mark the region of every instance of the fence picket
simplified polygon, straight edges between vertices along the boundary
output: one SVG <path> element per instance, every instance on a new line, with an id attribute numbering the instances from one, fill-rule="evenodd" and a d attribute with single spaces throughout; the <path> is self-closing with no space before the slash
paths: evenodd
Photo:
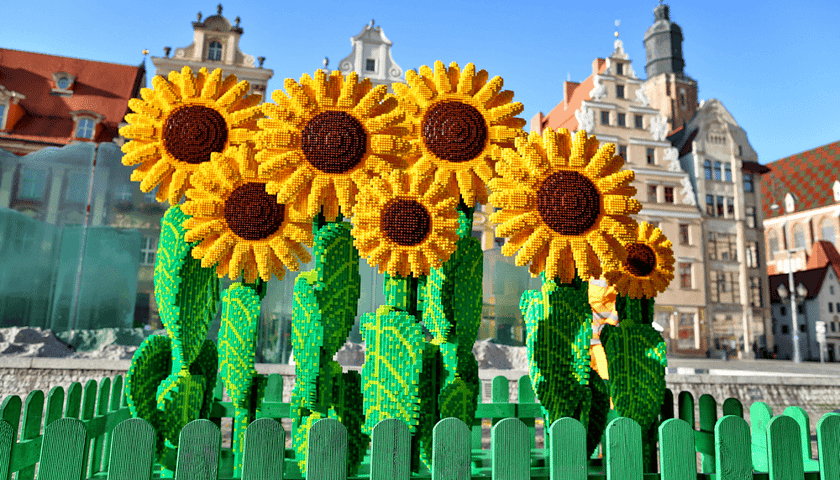
<path id="1" fill-rule="evenodd" d="M 665 420 L 675 418 L 674 403 L 674 397 L 673 393 L 670 389 L 666 389 L 664 394 L 662 407 L 660 413 L 660 421 L 664 422 Z"/>
<path id="2" fill-rule="evenodd" d="M 38 389 L 28 394 L 24 406 L 22 427 L 20 435 L 20 441 L 30 440 L 38 437 L 41 433 L 41 426 L 43 417 L 44 401 L 44 393 Z M 26 463 L 33 463 L 30 467 L 23 468 L 16 474 L 16 480 L 31 480 L 35 478 L 35 464 L 38 458 L 38 452 L 33 450 L 29 456 L 29 458 L 23 459 Z"/>
<path id="3" fill-rule="evenodd" d="M 671 418 L 664 421 L 659 427 L 660 459 L 661 480 L 693 480 L 697 479 L 696 470 L 696 457 L 693 445 L 694 441 L 694 433 L 687 422 L 681 419 Z"/>
<path id="4" fill-rule="evenodd" d="M 370 462 L 370 480 L 409 480 L 411 473 L 410 469 L 411 451 L 411 438 L 408 426 L 405 422 L 399 419 L 384 419 L 376 424 L 372 431 Z"/>
<path id="5" fill-rule="evenodd" d="M 549 430 L 549 480 L 585 480 L 587 476 L 587 470 L 588 466 L 586 446 L 586 430 L 577 419 L 566 417 L 554 421 Z"/>
<path id="6" fill-rule="evenodd" d="M 678 398 L 678 408 L 679 418 L 687 422 L 693 431 L 695 427 L 695 421 L 694 400 L 693 395 L 689 392 L 684 391 L 679 393 Z"/>
<path id="7" fill-rule="evenodd" d="M 610 422 L 606 430 L 606 439 L 607 443 L 606 454 L 606 480 L 643 480 L 641 428 L 634 420 L 624 417 L 620 417 Z"/>
<path id="8" fill-rule="evenodd" d="M 819 461 L 812 459 L 811 450 L 810 422 L 808 414 L 803 408 L 796 406 L 789 406 L 783 411 L 783 415 L 791 417 L 796 421 L 800 428 L 800 442 L 802 450 L 803 459 L 803 463 L 805 471 L 819 471 Z"/>
<path id="9" fill-rule="evenodd" d="M 535 403 L 536 399 L 529 376 L 525 375 L 518 379 L 517 383 L 518 391 L 518 395 L 516 415 L 518 417 L 526 412 L 521 412 L 520 408 L 527 405 L 528 406 Z M 534 449 L 536 445 L 536 437 L 535 418 L 519 418 L 528 429 L 530 449 Z M 544 424 L 543 431 L 546 436 L 548 428 Z M 544 444 L 547 449 L 547 442 Z"/>
<path id="10" fill-rule="evenodd" d="M 527 427 L 518 418 L 506 418 L 494 425 L 491 432 L 492 460 L 492 478 L 500 480 L 528 480 L 530 476 L 530 452 Z"/>
<path id="11" fill-rule="evenodd" d="M 14 430 L 8 422 L 0 418 L 0 480 L 9 480 L 11 476 L 11 463 L 12 449 L 15 443 L 14 434 Z"/>
<path id="12" fill-rule="evenodd" d="M 471 442 L 471 449 L 476 450 L 481 450 L 482 448 L 483 427 L 482 425 L 483 419 L 476 418 L 470 428 L 471 434 L 470 438 Z M 478 382 L 477 405 L 478 410 L 483 402 L 483 398 L 484 382 L 480 381 Z"/>
<path id="13" fill-rule="evenodd" d="M 432 476 L 432 480 L 471 480 L 470 448 L 470 431 L 464 422 L 455 418 L 446 418 L 436 424 L 433 431 Z"/>
<path id="14" fill-rule="evenodd" d="M 44 418 L 44 428 L 56 420 L 62 417 L 64 408 L 65 395 L 64 388 L 57 386 L 51 389 L 46 399 L 46 406 Z"/>
<path id="15" fill-rule="evenodd" d="M 337 420 L 328 418 L 315 421 L 309 431 L 308 438 L 306 480 L 345 480 L 347 476 L 347 454 L 348 442 L 346 428 Z"/>
<path id="16" fill-rule="evenodd" d="M 73 382 L 67 390 L 66 399 L 66 403 L 64 411 L 64 417 L 78 419 L 80 415 L 81 402 L 82 396 L 82 385 L 78 382 Z"/>
<path id="17" fill-rule="evenodd" d="M 714 430 L 715 448 L 715 470 L 718 480 L 753 480 L 750 454 L 750 433 L 749 426 L 744 419 L 735 415 L 726 415 L 716 423 Z"/>
<path id="18" fill-rule="evenodd" d="M 711 395 L 704 394 L 698 399 L 699 411 L 699 434 L 695 434 L 695 447 L 697 451 L 701 453 L 701 457 L 702 473 L 715 473 L 715 455 L 714 430 L 718 419 L 717 412 L 717 403 Z"/>
<path id="19" fill-rule="evenodd" d="M 177 480 L 217 480 L 219 476 L 219 465 L 221 446 L 221 433 L 218 427 L 207 419 L 198 419 L 190 422 L 182 428 L 179 439 L 175 478 Z"/>
<path id="20" fill-rule="evenodd" d="M 724 401 L 722 408 L 722 415 L 725 416 L 730 415 L 734 415 L 743 418 L 743 407 L 742 403 L 738 400 L 734 398 L 729 398 Z"/>
<path id="21" fill-rule="evenodd" d="M 243 457 L 242 480 L 283 480 L 284 474 L 285 431 L 280 422 L 272 418 L 262 418 L 254 421 L 246 428 Z"/>
<path id="22" fill-rule="evenodd" d="M 750 405 L 750 425 L 753 469 L 757 472 L 763 472 L 765 473 L 769 471 L 768 461 L 767 440 L 767 426 L 773 415 L 772 409 L 768 405 L 763 402 L 755 402 Z"/>
<path id="23" fill-rule="evenodd" d="M 113 413 L 119 410 L 122 398 L 124 398 L 122 386 L 122 377 L 118 375 L 114 377 L 114 379 L 110 393 L 110 398 L 108 404 L 108 413 Z M 107 432 L 104 437 L 104 444 L 102 460 L 102 470 L 108 470 L 110 462 L 110 454 L 112 442 L 113 441 L 111 432 Z"/>
<path id="24" fill-rule="evenodd" d="M 91 442 L 92 454 L 91 459 L 88 463 L 88 476 L 92 476 L 102 470 L 102 459 L 104 448 L 105 432 L 91 437 Z M 95 416 L 103 416 L 107 415 L 108 407 L 108 403 L 110 399 L 110 378 L 103 378 L 99 383 L 99 389 L 95 404 Z"/>
<path id="25" fill-rule="evenodd" d="M 6 397 L 3 401 L 2 405 L 0 405 L 0 419 L 7 421 L 13 427 L 13 437 L 14 441 L 17 441 L 18 435 L 18 429 L 20 425 L 21 419 L 22 402 L 19 396 L 15 395 L 11 395 Z"/>
<path id="26" fill-rule="evenodd" d="M 492 383 L 491 398 L 491 402 L 495 404 L 510 404 L 510 399 L 509 380 L 505 377 L 500 375 L 493 378 Z M 494 426 L 500 421 L 514 415 L 503 415 L 491 418 L 491 425 Z"/>
<path id="27" fill-rule="evenodd" d="M 781 415 L 771 419 L 767 427 L 769 475 L 770 480 L 800 480 L 804 478 L 803 463 L 799 424 L 792 417 Z"/>
<path id="28" fill-rule="evenodd" d="M 834 413 L 830 413 L 823 416 L 818 422 L 816 427 L 817 433 L 818 452 L 820 468 L 820 478 L 825 479 L 836 479 L 840 478 L 840 449 L 840 415 Z"/>
<path id="29" fill-rule="evenodd" d="M 55 421 L 45 428 L 40 458 L 38 480 L 77 480 L 83 478 L 85 470 L 87 457 L 86 453 L 88 448 L 86 428 L 80 420 L 73 418 L 62 418 Z"/>
<path id="30" fill-rule="evenodd" d="M 112 449 L 113 453 L 109 459 L 108 480 L 147 480 L 151 479 L 156 456 L 155 451 L 156 434 L 150 423 L 140 418 L 131 418 L 122 422 L 113 429 L 112 436 L 113 444 Z"/>

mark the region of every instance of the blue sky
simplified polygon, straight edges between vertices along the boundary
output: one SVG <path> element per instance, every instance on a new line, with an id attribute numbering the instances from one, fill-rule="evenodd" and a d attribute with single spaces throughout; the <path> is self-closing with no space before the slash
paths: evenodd
<path id="1" fill-rule="evenodd" d="M 404 71 L 437 61 L 471 63 L 505 79 L 505 85 L 525 107 L 522 117 L 528 120 L 539 111 L 547 113 L 562 99 L 562 83 L 569 75 L 572 81 L 583 81 L 590 73 L 593 59 L 609 56 L 613 49 L 615 20 L 621 20 L 619 31 L 636 73 L 645 79 L 643 34 L 652 23 L 656 1 L 609 0 L 596 2 L 534 1 L 527 3 L 494 1 L 426 0 L 422 2 L 378 1 L 353 2 L 320 0 L 255 2 L 224 0 L 224 16 L 242 18 L 243 35 L 240 47 L 247 54 L 266 57 L 265 67 L 275 70 L 268 90 L 282 88 L 283 79 L 313 72 L 327 55 L 333 68 L 351 51 L 349 39 L 373 18 L 393 42 L 392 56 Z M 719 98 L 743 128 L 763 164 L 840 139 L 840 92 L 837 81 L 840 5 L 831 0 L 745 2 L 710 0 L 700 2 L 670 1 L 671 19 L 683 27 L 686 73 L 698 81 L 700 99 Z M 143 48 L 160 57 L 164 46 L 183 47 L 192 43 L 192 23 L 200 10 L 205 17 L 215 13 L 217 1 L 151 1 L 131 3 L 93 0 L 68 7 L 66 2 L 32 0 L 5 3 L 0 47 L 127 64 L 139 64 Z"/>

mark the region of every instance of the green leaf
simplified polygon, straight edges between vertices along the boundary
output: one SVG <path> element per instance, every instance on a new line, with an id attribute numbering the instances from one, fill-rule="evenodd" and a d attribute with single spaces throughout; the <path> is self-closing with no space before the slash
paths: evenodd
<path id="1" fill-rule="evenodd" d="M 219 345 L 221 369 L 221 375 L 228 393 L 234 404 L 239 406 L 248 407 L 251 383 L 256 371 L 254 367 L 255 345 L 256 334 L 260 313 L 260 303 L 258 295 L 250 288 L 234 282 L 224 294 L 221 326 L 219 334 Z"/>
<path id="2" fill-rule="evenodd" d="M 452 308 L 458 345 L 469 346 L 470 352 L 476 339 L 480 325 L 483 302 L 483 253 L 478 239 L 471 237 L 459 239 L 457 251 L 452 255 L 457 258 L 449 275 L 453 282 Z"/>
<path id="3" fill-rule="evenodd" d="M 185 228 L 183 226 L 183 222 L 190 217 L 183 213 L 177 204 L 168 208 L 161 221 L 161 233 L 157 250 L 154 274 L 154 291 L 162 322 L 170 337 L 173 337 L 175 325 L 178 315 L 176 299 L 182 280 L 180 275 L 183 264 L 190 255 L 190 250 L 192 246 L 184 241 Z"/>
<path id="4" fill-rule="evenodd" d="M 367 314 L 363 317 L 364 325 L 364 336 L 366 344 L 365 361 L 362 374 L 364 384 L 365 432 L 369 434 L 378 422 L 387 418 L 399 418 L 407 423 L 411 432 L 415 431 L 418 421 L 418 394 L 419 380 L 423 361 L 424 335 L 414 316 L 402 311 L 380 307 L 375 315 Z"/>
<path id="5" fill-rule="evenodd" d="M 322 320 L 322 313 L 313 286 L 318 281 L 314 271 L 301 273 L 296 280 L 294 288 L 294 298 L 292 332 L 291 338 L 295 363 L 296 382 L 293 391 L 293 398 L 298 399 L 301 407 L 314 408 L 320 364 L 321 352 L 324 340 L 324 330 Z"/>
<path id="6" fill-rule="evenodd" d="M 205 391 L 205 379 L 200 376 L 193 376 L 187 370 L 170 375 L 159 385 L 156 393 L 157 407 L 162 413 L 163 422 L 161 426 L 164 435 L 172 444 L 177 445 L 181 429 L 188 423 L 199 418 Z"/>
<path id="7" fill-rule="evenodd" d="M 334 383 L 334 397 L 336 401 L 334 412 L 337 419 L 348 429 L 348 476 L 355 475 L 363 460 L 370 442 L 370 436 L 362 431 L 365 420 L 363 408 L 362 381 L 359 373 L 355 371 L 343 372 L 341 378 Z"/>
<path id="8" fill-rule="evenodd" d="M 135 352 L 129 369 L 126 376 L 125 391 L 127 404 L 131 413 L 132 417 L 145 419 L 153 426 L 158 438 L 157 445 L 158 456 L 162 453 L 165 439 L 163 435 L 163 419 L 160 412 L 157 408 L 156 394 L 158 386 L 170 374 L 172 361 L 171 344 L 169 337 L 160 335 L 154 335 L 146 338 Z"/>
<path id="9" fill-rule="evenodd" d="M 203 377 L 206 383 L 203 400 L 200 412 L 199 418 L 208 418 L 212 405 L 213 399 L 213 395 L 218 375 L 218 352 L 215 343 L 209 339 L 205 339 L 202 349 L 196 359 L 190 366 L 189 370 L 192 375 L 197 375 Z"/>
<path id="10" fill-rule="evenodd" d="M 591 335 L 591 309 L 588 302 L 588 283 L 581 281 L 576 275 L 571 284 L 558 283 L 554 280 L 544 281 L 540 292 L 527 291 L 523 294 L 520 305 L 526 324 L 529 373 L 536 394 L 550 423 L 562 417 L 572 416 L 588 392 L 586 386 L 589 380 L 589 350 Z"/>
<path id="11" fill-rule="evenodd" d="M 461 420 L 467 425 L 471 425 L 475 418 L 475 414 L 477 399 L 472 390 L 460 377 L 456 377 L 452 382 L 441 390 L 439 397 L 441 418 L 455 417 Z"/>

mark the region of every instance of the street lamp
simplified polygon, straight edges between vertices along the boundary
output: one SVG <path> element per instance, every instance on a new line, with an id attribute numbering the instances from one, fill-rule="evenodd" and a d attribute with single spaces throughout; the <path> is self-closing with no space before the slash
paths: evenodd
<path id="1" fill-rule="evenodd" d="M 800 298 L 804 299 L 808 293 L 806 288 L 800 283 L 794 290 L 793 268 L 789 268 L 788 276 L 789 278 L 790 291 L 795 293 L 790 294 L 788 288 L 783 284 L 778 285 L 777 292 L 782 299 L 786 299 L 790 296 L 792 324 L 793 328 L 793 336 L 794 358 L 793 360 L 796 364 L 801 362 L 799 339 L 799 331 L 796 306 L 796 299 Z M 790 250 L 788 254 L 790 258 Z"/>

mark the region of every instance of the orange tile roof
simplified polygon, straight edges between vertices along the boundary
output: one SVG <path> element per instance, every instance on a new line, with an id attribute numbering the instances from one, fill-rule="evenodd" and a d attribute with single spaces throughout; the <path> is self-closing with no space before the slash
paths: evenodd
<path id="1" fill-rule="evenodd" d="M 104 116 L 95 141 L 109 141 L 118 136 L 118 126 L 128 111 L 128 99 L 138 96 L 145 73 L 144 65 L 132 66 L 0 48 L 0 82 L 6 89 L 20 93 L 27 97 L 19 103 L 27 111 L 5 138 L 18 140 L 65 144 L 72 142 L 73 123 L 70 111 L 88 110 Z M 64 72 L 75 76 L 73 95 L 68 97 L 51 94 L 54 82 L 53 73 Z"/>
<path id="2" fill-rule="evenodd" d="M 762 199 L 762 207 L 766 219 L 774 218 L 784 214 L 784 196 L 790 191 L 796 198 L 796 211 L 803 211 L 835 204 L 832 186 L 835 180 L 840 179 L 840 140 L 829 144 L 774 161 L 765 165 L 771 170 L 761 177 Z M 781 207 L 775 211 L 769 207 L 775 203 Z"/>
<path id="3" fill-rule="evenodd" d="M 572 132 L 578 127 L 574 112 L 581 106 L 582 102 L 591 98 L 589 94 L 594 87 L 594 75 L 590 75 L 587 79 L 580 83 L 570 82 L 566 83 L 570 86 L 566 90 L 564 99 L 547 114 L 543 119 L 543 124 L 542 128 L 551 128 L 555 130 L 559 128 L 565 128 Z M 599 58 L 594 61 L 597 62 L 599 75 L 606 69 L 606 60 Z"/>

